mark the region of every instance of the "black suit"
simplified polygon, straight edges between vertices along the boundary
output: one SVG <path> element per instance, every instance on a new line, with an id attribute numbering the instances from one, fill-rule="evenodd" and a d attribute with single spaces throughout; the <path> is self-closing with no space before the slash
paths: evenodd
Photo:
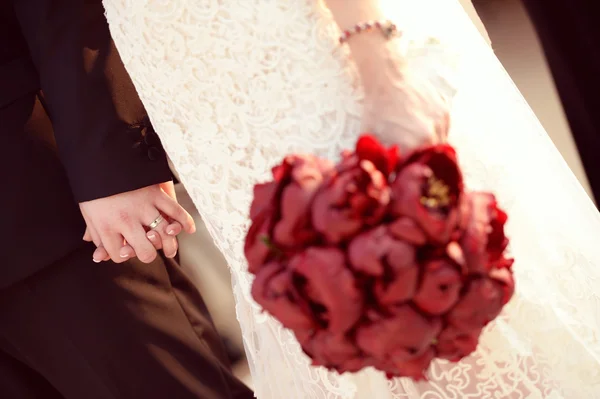
<path id="1" fill-rule="evenodd" d="M 18 14 L 12 14 L 10 1 L 0 0 L 2 9 L 0 16 L 0 136 L 3 149 L 0 163 L 6 195 L 0 196 L 0 209 L 5 210 L 4 228 L 0 234 L 0 251 L 7 263 L 0 268 L 0 288 L 27 276 L 58 259 L 80 244 L 84 228 L 76 203 L 107 196 L 170 180 L 170 174 L 164 153 L 157 144 L 148 155 L 148 148 L 133 148 L 142 137 L 142 126 L 148 126 L 146 114 L 109 35 L 100 1 L 66 0 L 16 0 Z"/>
<path id="2" fill-rule="evenodd" d="M 578 149 L 597 204 L 600 204 L 600 41 L 600 14 L 595 0 L 523 0 L 540 38 L 569 122 Z"/>
<path id="3" fill-rule="evenodd" d="M 134 260 L 120 265 L 92 263 L 93 246 L 81 241 L 85 226 L 77 203 L 100 198 L 170 180 L 171 176 L 164 152 L 110 37 L 101 0 L 0 0 L 0 172 L 2 188 L 0 203 L 0 398 L 14 399 L 45 398 L 249 398 L 253 394 L 231 375 L 225 364 L 223 351 L 199 294 L 176 264 L 162 256 L 148 266 Z"/>

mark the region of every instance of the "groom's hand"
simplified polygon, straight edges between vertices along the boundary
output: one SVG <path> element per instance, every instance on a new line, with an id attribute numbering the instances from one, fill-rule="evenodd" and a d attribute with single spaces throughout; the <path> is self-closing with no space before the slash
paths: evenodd
<path id="1" fill-rule="evenodd" d="M 176 253 L 176 232 L 170 231 L 178 222 L 185 231 L 191 233 L 195 232 L 195 226 L 192 217 L 171 196 L 174 191 L 171 183 L 169 182 L 86 202 L 80 203 L 80 208 L 87 225 L 89 235 L 96 245 L 104 248 L 112 260 L 117 263 L 124 262 L 135 254 L 143 262 L 148 263 L 154 260 L 156 256 L 155 246 L 164 249 L 165 253 Z M 148 233 L 145 229 L 161 214 L 165 216 L 165 220 Z M 94 254 L 94 260 L 101 261 L 105 257 Z M 155 232 L 155 241 L 151 243 L 149 239 Z M 176 223 L 170 225 L 166 219 L 170 219 Z M 123 246 L 125 241 L 129 246 Z"/>

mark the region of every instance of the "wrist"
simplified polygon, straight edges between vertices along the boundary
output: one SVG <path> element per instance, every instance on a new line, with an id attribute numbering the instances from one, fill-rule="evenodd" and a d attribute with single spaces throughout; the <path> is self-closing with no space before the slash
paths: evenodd
<path id="1" fill-rule="evenodd" d="M 386 39 L 379 31 L 370 31 L 368 32 L 362 32 L 349 38 L 345 45 L 347 45 L 350 51 L 353 60 L 359 70 L 359 72 L 363 70 L 370 70 L 372 66 L 389 58 L 391 52 L 390 45 L 390 40 Z"/>
<path id="2" fill-rule="evenodd" d="M 390 33 L 397 34 L 396 27 L 390 32 L 386 26 L 378 26 L 371 29 L 365 29 L 362 25 L 370 21 L 377 21 L 382 24 L 387 21 L 381 7 L 380 0 L 325 0 L 325 3 L 331 12 L 343 36 L 350 31 L 350 36 L 344 37 L 344 45 L 348 47 L 365 88 L 385 86 L 385 78 L 380 75 L 387 69 L 401 69 L 399 64 L 403 59 L 397 40 L 393 39 Z M 361 26 L 361 31 L 356 31 L 355 26 Z"/>
<path id="3" fill-rule="evenodd" d="M 341 34 L 340 41 L 345 40 L 342 44 L 348 46 L 357 65 L 361 66 L 368 58 L 371 52 L 381 49 L 385 46 L 386 39 L 380 27 L 370 29 L 363 27 L 360 32 L 354 31 L 355 27 L 359 26 L 372 21 L 385 21 L 385 16 L 380 8 L 379 0 L 324 0 L 332 14 Z M 350 35 L 345 37 L 346 32 Z"/>
<path id="4" fill-rule="evenodd" d="M 402 80 L 405 60 L 399 49 L 397 40 L 386 40 L 383 36 L 378 37 L 375 35 L 365 35 L 361 38 L 357 37 L 352 39 L 358 39 L 351 46 L 351 54 L 359 75 L 366 95 L 379 91 L 390 85 Z"/>

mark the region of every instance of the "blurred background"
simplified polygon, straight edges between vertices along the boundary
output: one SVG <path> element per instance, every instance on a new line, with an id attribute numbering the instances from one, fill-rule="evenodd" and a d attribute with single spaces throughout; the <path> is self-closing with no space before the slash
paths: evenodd
<path id="1" fill-rule="evenodd" d="M 590 190 L 557 93 L 534 30 L 522 5 L 520 0 L 473 0 L 460 0 L 465 9 L 482 34 L 491 45 L 500 60 L 520 90 L 571 168 L 589 194 Z M 198 229 L 195 235 L 182 235 L 180 239 L 180 257 L 181 263 L 199 287 L 212 314 L 216 325 L 225 342 L 236 373 L 247 384 L 252 385 L 245 359 L 240 330 L 236 319 L 234 303 L 230 282 L 230 272 L 224 259 L 215 247 L 200 218 L 184 188 L 179 184 L 177 188 L 179 200 L 195 218 Z"/>

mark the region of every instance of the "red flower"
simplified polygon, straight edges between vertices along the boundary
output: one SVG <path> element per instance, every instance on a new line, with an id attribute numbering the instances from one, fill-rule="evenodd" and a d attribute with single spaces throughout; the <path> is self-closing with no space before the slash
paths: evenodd
<path id="1" fill-rule="evenodd" d="M 333 170 L 333 166 L 328 162 L 312 156 L 287 156 L 282 163 L 273 169 L 273 181 L 262 184 L 257 184 L 254 188 L 254 197 L 250 211 L 250 217 L 252 225 L 246 237 L 245 248 L 245 255 L 248 261 L 250 272 L 255 273 L 269 260 L 271 255 L 277 255 L 277 250 L 300 248 L 314 241 L 317 235 L 310 223 L 310 209 L 314 196 L 325 176 Z"/>
<path id="2" fill-rule="evenodd" d="M 294 330 L 308 331 L 316 327 L 316 322 L 311 316 L 310 310 L 300 296 L 293 283 L 293 274 L 282 265 L 276 262 L 271 262 L 261 268 L 256 277 L 252 286 L 252 295 L 256 302 L 262 306 L 262 308 L 275 317 L 287 328 Z"/>
<path id="3" fill-rule="evenodd" d="M 252 220 L 252 224 L 246 236 L 244 250 L 250 273 L 257 273 L 266 262 L 273 249 L 269 244 L 270 226 L 271 226 L 272 216 L 269 211 L 260 213 Z"/>
<path id="4" fill-rule="evenodd" d="M 395 308 L 391 317 L 382 319 L 369 325 L 365 325 L 359 328 L 356 335 L 356 342 L 363 352 L 376 359 L 388 359 L 395 365 L 419 358 L 430 350 L 442 328 L 442 319 L 425 317 L 408 305 Z"/>
<path id="5" fill-rule="evenodd" d="M 385 176 L 370 160 L 360 159 L 355 153 L 347 156 L 336 169 L 336 173 L 330 176 L 316 196 L 312 208 L 312 221 L 314 228 L 324 236 L 329 243 L 337 244 L 349 238 L 366 227 L 373 226 L 379 223 L 384 216 L 390 201 L 390 190 Z"/>
<path id="6" fill-rule="evenodd" d="M 435 315 L 440 315 L 446 312 L 456 304 L 459 299 L 462 286 L 462 277 L 458 267 L 448 259 L 434 259 L 423 263 L 421 283 L 413 299 L 413 301 L 418 308 L 428 314 Z"/>
<path id="7" fill-rule="evenodd" d="M 367 359 L 361 353 L 354 343 L 343 334 L 335 334 L 325 331 L 319 331 L 312 334 L 298 334 L 296 335 L 303 349 L 312 359 L 315 366 L 324 366 L 331 369 L 334 369 L 340 373 L 349 372 L 356 372 L 364 368 L 369 366 Z"/>
<path id="8" fill-rule="evenodd" d="M 367 134 L 368 135 L 362 135 L 357 142 L 356 149 L 356 154 L 360 160 L 368 160 L 382 173 L 387 177 L 396 168 L 400 158 L 397 145 L 387 148 L 384 146 L 376 139 L 372 136 Z"/>
<path id="9" fill-rule="evenodd" d="M 351 271 L 347 268 L 344 253 L 336 248 L 309 248 L 290 259 L 289 269 L 294 273 L 298 282 L 298 287 L 302 300 L 310 304 L 315 322 L 328 331 L 335 334 L 342 334 L 349 330 L 361 316 L 363 309 L 363 298 L 362 294 L 356 285 L 356 281 Z"/>
<path id="10" fill-rule="evenodd" d="M 419 275 L 419 270 L 416 260 L 416 249 L 412 243 L 402 240 L 395 236 L 393 228 L 386 226 L 380 226 L 356 237 L 350 244 L 348 250 L 349 261 L 353 269 L 369 276 L 377 277 L 374 288 L 374 296 L 378 303 L 387 306 L 403 302 L 412 298 L 416 292 Z M 396 230 L 400 230 L 396 225 Z"/>
<path id="11" fill-rule="evenodd" d="M 405 218 L 400 218 L 393 222 L 389 225 L 389 229 L 391 234 L 398 239 L 403 240 L 411 244 L 420 246 L 425 245 L 427 241 L 427 237 L 425 233 L 412 219 L 404 217 Z"/>
<path id="12" fill-rule="evenodd" d="M 456 362 L 472 353 L 476 350 L 478 343 L 481 329 L 471 330 L 461 330 L 452 325 L 448 325 L 441 333 L 437 339 L 436 352 L 438 357 L 451 361 Z"/>
<path id="13" fill-rule="evenodd" d="M 394 362 L 395 371 L 389 375 L 392 376 L 409 377 L 416 381 L 427 380 L 424 372 L 429 368 L 430 364 L 435 359 L 435 351 L 432 349 L 427 349 L 424 353 L 417 357 L 403 362 Z"/>
<path id="14" fill-rule="evenodd" d="M 498 208 L 493 195 L 484 193 L 464 194 L 462 177 L 453 148 L 446 146 L 429 147 L 416 152 L 400 165 L 397 148 L 385 148 L 370 135 L 359 138 L 355 152 L 345 152 L 337 167 L 312 156 L 289 156 L 273 170 L 273 181 L 255 186 L 255 197 L 250 210 L 252 225 L 246 238 L 245 251 L 250 271 L 256 275 L 252 290 L 253 297 L 264 309 L 293 331 L 305 352 L 313 359 L 313 363 L 340 372 L 354 372 L 373 366 L 391 377 L 402 376 L 416 380 L 425 379 L 425 373 L 434 357 L 457 361 L 475 351 L 484 326 L 497 317 L 514 292 L 512 261 L 504 255 L 508 242 L 504 232 L 506 214 Z"/>
<path id="15" fill-rule="evenodd" d="M 474 192 L 466 195 L 463 210 L 464 227 L 465 231 L 461 240 L 467 266 L 471 272 L 484 273 L 495 263 L 500 261 L 509 241 L 504 234 L 504 226 L 507 220 L 507 214 L 498 208 L 495 197 L 489 193 L 480 193 Z M 512 262 L 505 259 L 500 263 L 509 268 Z"/>
<path id="16" fill-rule="evenodd" d="M 476 331 L 481 329 L 500 314 L 502 308 L 510 299 L 514 292 L 514 281 L 512 273 L 508 268 L 502 269 L 494 269 L 490 272 L 488 277 L 476 278 L 469 283 L 464 294 L 457 304 L 448 314 L 446 318 L 449 323 L 463 331 Z"/>
<path id="17" fill-rule="evenodd" d="M 459 221 L 459 209 L 463 188 L 462 175 L 458 167 L 454 150 L 448 146 L 442 145 L 424 149 L 416 152 L 403 163 L 395 180 L 392 184 L 393 206 L 393 211 L 396 215 L 410 217 L 425 231 L 430 239 L 439 243 L 446 243 L 456 229 Z"/>
<path id="18" fill-rule="evenodd" d="M 383 359 L 371 359 L 372 363 L 372 366 L 385 373 L 388 379 L 400 377 L 407 377 L 412 379 L 415 381 L 427 380 L 425 373 L 435 356 L 435 351 L 432 349 L 427 349 L 423 354 L 409 360 L 403 361 L 395 361 L 389 358 Z"/>

